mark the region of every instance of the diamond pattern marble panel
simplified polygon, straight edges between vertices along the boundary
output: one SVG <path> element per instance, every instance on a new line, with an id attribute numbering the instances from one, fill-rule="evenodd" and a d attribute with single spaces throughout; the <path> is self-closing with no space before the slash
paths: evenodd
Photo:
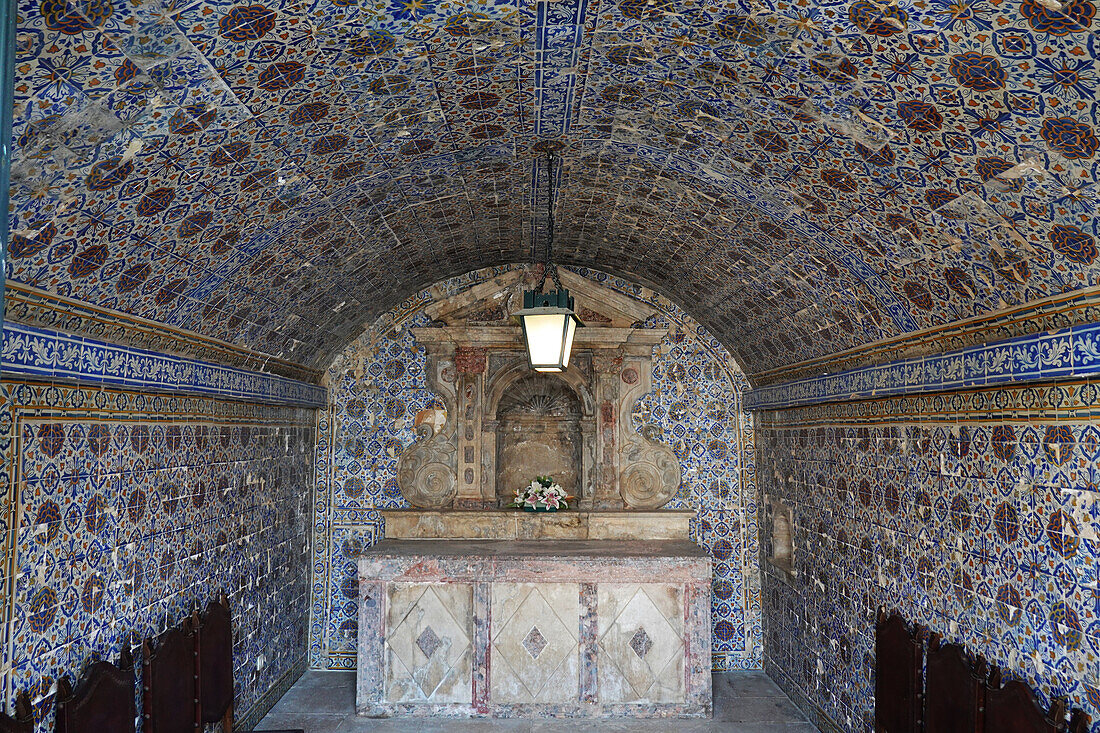
<path id="1" fill-rule="evenodd" d="M 684 615 L 682 592 L 678 587 L 653 584 L 611 585 L 602 583 L 597 590 L 597 607 L 599 650 L 599 699 L 605 702 L 669 702 L 682 700 L 684 693 L 683 645 Z"/>
<path id="2" fill-rule="evenodd" d="M 494 700 L 503 703 L 543 703 L 575 701 L 578 696 L 580 593 L 579 584 L 494 584 L 491 610 L 496 633 L 492 640 L 491 693 Z"/>
<path id="3" fill-rule="evenodd" d="M 458 703 L 470 702 L 472 694 L 472 586 L 467 584 L 423 584 L 410 583 L 392 585 L 387 601 L 385 693 L 387 701 Z"/>

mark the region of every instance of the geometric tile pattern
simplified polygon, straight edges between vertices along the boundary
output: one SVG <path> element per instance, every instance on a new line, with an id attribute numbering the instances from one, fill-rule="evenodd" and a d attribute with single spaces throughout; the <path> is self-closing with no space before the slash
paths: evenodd
<path id="1" fill-rule="evenodd" d="M 233 614 L 236 707 L 242 720 L 286 674 L 302 666 L 308 614 L 309 523 L 315 426 L 313 410 L 115 389 L 6 381 L 0 389 L 0 446 L 4 460 L 0 486 L 4 523 L 12 530 L 3 537 L 5 556 L 3 618 L 9 623 L 11 651 L 1 671 L 6 695 L 25 689 L 38 699 L 39 731 L 52 730 L 52 684 L 64 673 L 74 679 L 91 659 L 110 658 L 179 622 L 198 606 L 225 591 Z"/>
<path id="2" fill-rule="evenodd" d="M 397 455 L 416 439 L 412 421 L 418 411 L 443 404 L 427 387 L 422 348 L 411 338 L 410 327 L 429 324 L 423 307 L 513 269 L 500 266 L 432 285 L 387 313 L 336 358 L 327 373 L 332 405 L 318 417 L 317 514 L 313 549 L 316 567 L 310 640 L 310 665 L 317 669 L 355 669 L 358 586 L 354 552 L 382 535 L 377 510 L 405 506 L 396 481 Z M 669 328 L 672 333 L 656 348 L 652 391 L 638 399 L 632 417 L 636 429 L 672 447 L 681 464 L 683 484 L 669 506 L 696 510 L 691 526 L 692 539 L 712 552 L 715 578 L 712 590 L 713 664 L 715 669 L 760 668 L 762 661 L 757 554 L 754 456 L 742 447 L 753 445 L 752 418 L 739 405 L 746 381 L 718 341 L 681 310 L 652 291 L 594 270 L 577 270 L 599 284 L 651 304 L 658 312 L 645 326 Z M 540 620 L 539 632 L 551 639 Z"/>
<path id="3" fill-rule="evenodd" d="M 78 3 L 27 0 L 19 6 L 8 277 L 27 285 L 285 358 L 322 366 L 367 323 L 430 282 L 498 263 L 529 261 L 544 212 L 543 149 L 561 152 L 556 211 L 558 261 L 653 280 L 729 347 L 749 374 L 1094 284 L 1097 276 L 1100 128 L 1095 1 L 982 3 L 764 0 L 731 5 L 718 0 L 578 1 L 493 0 L 344 3 L 327 0 L 266 0 L 262 2 Z"/>
<path id="4" fill-rule="evenodd" d="M 1065 696 L 1100 721 L 1100 454 L 1099 393 L 1094 383 L 1068 380 L 1044 386 L 998 386 L 957 392 L 809 406 L 757 413 L 757 456 L 762 493 L 791 507 L 796 581 L 765 563 L 763 598 L 767 670 L 845 730 L 869 729 L 873 719 L 873 612 L 880 605 L 895 609 L 1031 684 L 1047 705 L 1051 696 Z"/>

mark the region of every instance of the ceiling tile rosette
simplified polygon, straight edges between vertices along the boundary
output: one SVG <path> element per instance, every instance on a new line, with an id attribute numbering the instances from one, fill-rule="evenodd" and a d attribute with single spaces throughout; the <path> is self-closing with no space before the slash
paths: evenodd
<path id="1" fill-rule="evenodd" d="M 455 274 L 541 256 L 546 192 L 545 152 L 557 153 L 556 260 L 647 281 L 685 307 L 730 347 L 749 375 L 1097 283 L 1100 132 L 1098 27 L 1095 2 L 925 3 L 652 0 L 455 3 L 435 0 L 178 2 L 32 0 L 20 6 L 8 277 L 18 282 L 312 366 L 324 364 L 369 321 L 420 288 Z"/>

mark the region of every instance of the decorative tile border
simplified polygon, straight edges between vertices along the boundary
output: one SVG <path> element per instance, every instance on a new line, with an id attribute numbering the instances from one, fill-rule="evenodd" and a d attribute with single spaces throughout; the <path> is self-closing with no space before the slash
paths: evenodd
<path id="1" fill-rule="evenodd" d="M 868 366 L 889 360 L 910 358 L 972 347 L 991 342 L 996 342 L 1045 331 L 1053 331 L 1100 322 L 1100 288 L 1094 287 L 1046 298 L 990 315 L 984 315 L 867 344 L 823 357 L 803 361 L 783 367 L 748 375 L 752 384 L 769 385 L 787 383 L 828 372 L 840 372 Z"/>
<path id="2" fill-rule="evenodd" d="M 6 377 L 21 377 L 70 383 L 111 385 L 144 391 L 181 393 L 284 405 L 320 407 L 327 403 L 327 391 L 325 387 L 278 376 L 135 348 L 127 347 L 7 321 L 3 323 L 3 345 L 0 354 L 0 369 Z"/>
<path id="3" fill-rule="evenodd" d="M 11 281 L 6 284 L 3 319 L 46 329 L 61 327 L 69 334 L 84 336 L 130 347 L 164 353 L 171 353 L 249 370 L 261 367 L 265 372 L 312 383 L 320 382 L 322 371 L 192 331 L 165 325 L 152 320 L 114 310 Z"/>
<path id="4" fill-rule="evenodd" d="M 756 388 L 745 394 L 744 403 L 747 410 L 777 409 L 819 403 L 890 397 L 1004 385 L 1083 378 L 1100 374 L 1100 323 L 1055 330 L 935 355 L 910 358 L 782 384 Z"/>

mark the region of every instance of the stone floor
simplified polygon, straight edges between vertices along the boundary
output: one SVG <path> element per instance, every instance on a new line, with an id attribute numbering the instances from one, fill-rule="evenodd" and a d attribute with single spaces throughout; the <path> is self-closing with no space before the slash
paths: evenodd
<path id="1" fill-rule="evenodd" d="M 374 719 L 358 718 L 354 713 L 354 672 L 307 672 L 286 694 L 257 726 L 256 731 L 300 728 L 309 733 L 488 733 L 505 732 L 560 733 L 584 731 L 603 733 L 664 733 L 668 731 L 691 733 L 777 733 L 784 731 L 812 733 L 817 730 L 773 682 L 763 672 L 734 672 L 714 675 L 714 715 L 712 720 L 656 720 L 652 721 L 620 720 L 530 720 Z"/>

